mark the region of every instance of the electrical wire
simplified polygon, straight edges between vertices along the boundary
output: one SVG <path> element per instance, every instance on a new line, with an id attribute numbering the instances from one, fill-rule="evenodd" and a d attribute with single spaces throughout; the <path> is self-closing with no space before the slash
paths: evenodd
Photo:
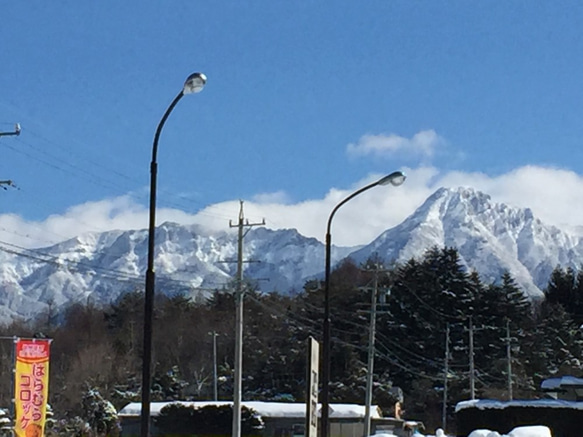
<path id="1" fill-rule="evenodd" d="M 18 256 L 29 258 L 42 263 L 51 264 L 71 271 L 91 273 L 100 278 L 110 279 L 127 282 L 135 284 L 142 284 L 142 280 L 140 276 L 118 270 L 97 266 L 79 261 L 64 259 L 36 250 L 27 249 L 23 247 L 6 242 L 0 240 L 0 244 L 8 247 L 4 247 L 0 246 L 0 251 Z M 209 290 L 209 288 L 192 287 L 192 283 L 189 281 L 175 279 L 167 276 L 157 276 L 158 282 L 184 286 L 194 290 Z M 217 284 L 218 288 L 225 284 Z M 16 248 L 18 250 L 7 248 L 9 247 Z"/>

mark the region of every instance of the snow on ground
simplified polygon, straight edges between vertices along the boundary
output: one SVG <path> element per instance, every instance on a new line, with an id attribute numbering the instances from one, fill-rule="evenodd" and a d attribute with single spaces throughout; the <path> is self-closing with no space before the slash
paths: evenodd
<path id="1" fill-rule="evenodd" d="M 545 426 L 525 426 L 523 427 L 518 427 L 514 429 L 508 434 L 502 435 L 495 431 L 484 429 L 474 430 L 468 437 L 552 437 L 550 429 Z M 446 434 L 439 428 L 434 436 L 427 435 L 426 437 L 446 437 Z M 421 434 L 415 434 L 414 437 L 423 437 Z"/>

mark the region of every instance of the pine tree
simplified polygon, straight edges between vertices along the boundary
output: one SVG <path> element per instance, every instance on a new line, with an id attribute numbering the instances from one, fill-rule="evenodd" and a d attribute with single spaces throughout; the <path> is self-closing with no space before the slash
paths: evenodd
<path id="1" fill-rule="evenodd" d="M 557 375 L 566 375 L 581 376 L 581 367 L 583 347 L 583 339 L 579 327 L 561 305 L 553 302 L 543 301 L 535 316 L 534 328 L 528 335 L 521 350 L 521 357 L 530 369 L 534 386 L 538 387 L 543 379 Z"/>
<path id="2" fill-rule="evenodd" d="M 93 389 L 89 389 L 83 397 L 82 403 L 84 412 L 83 417 L 94 432 L 96 437 L 112 437 L 119 436 L 121 431 L 117 411 L 111 403 L 102 397 L 98 390 Z"/>
<path id="3" fill-rule="evenodd" d="M 573 269 L 569 267 L 564 270 L 558 265 L 553 271 L 549 280 L 547 287 L 544 292 L 545 294 L 545 298 L 549 303 L 560 304 L 566 309 L 576 300 L 575 292 L 576 288 L 576 275 Z"/>

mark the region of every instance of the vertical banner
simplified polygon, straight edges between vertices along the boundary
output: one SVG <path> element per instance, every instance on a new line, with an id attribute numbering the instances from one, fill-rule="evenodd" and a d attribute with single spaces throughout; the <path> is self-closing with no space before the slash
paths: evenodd
<path id="1" fill-rule="evenodd" d="M 16 437 L 42 437 L 44 433 L 48 392 L 49 358 L 50 340 L 40 339 L 18 339 L 15 344 L 16 353 L 15 368 L 15 409 L 14 432 Z"/>
<path id="2" fill-rule="evenodd" d="M 307 376 L 306 414 L 305 437 L 317 437 L 318 429 L 318 379 L 319 357 L 319 343 L 312 337 L 308 337 Z"/>

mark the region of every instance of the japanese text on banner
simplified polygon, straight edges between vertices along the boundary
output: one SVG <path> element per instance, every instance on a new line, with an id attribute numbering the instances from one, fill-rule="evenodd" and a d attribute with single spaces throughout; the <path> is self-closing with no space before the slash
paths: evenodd
<path id="1" fill-rule="evenodd" d="M 15 417 L 14 432 L 17 437 L 42 437 L 44 433 L 48 392 L 49 358 L 50 340 L 32 339 L 18 339 L 15 344 L 16 352 L 15 385 Z"/>

